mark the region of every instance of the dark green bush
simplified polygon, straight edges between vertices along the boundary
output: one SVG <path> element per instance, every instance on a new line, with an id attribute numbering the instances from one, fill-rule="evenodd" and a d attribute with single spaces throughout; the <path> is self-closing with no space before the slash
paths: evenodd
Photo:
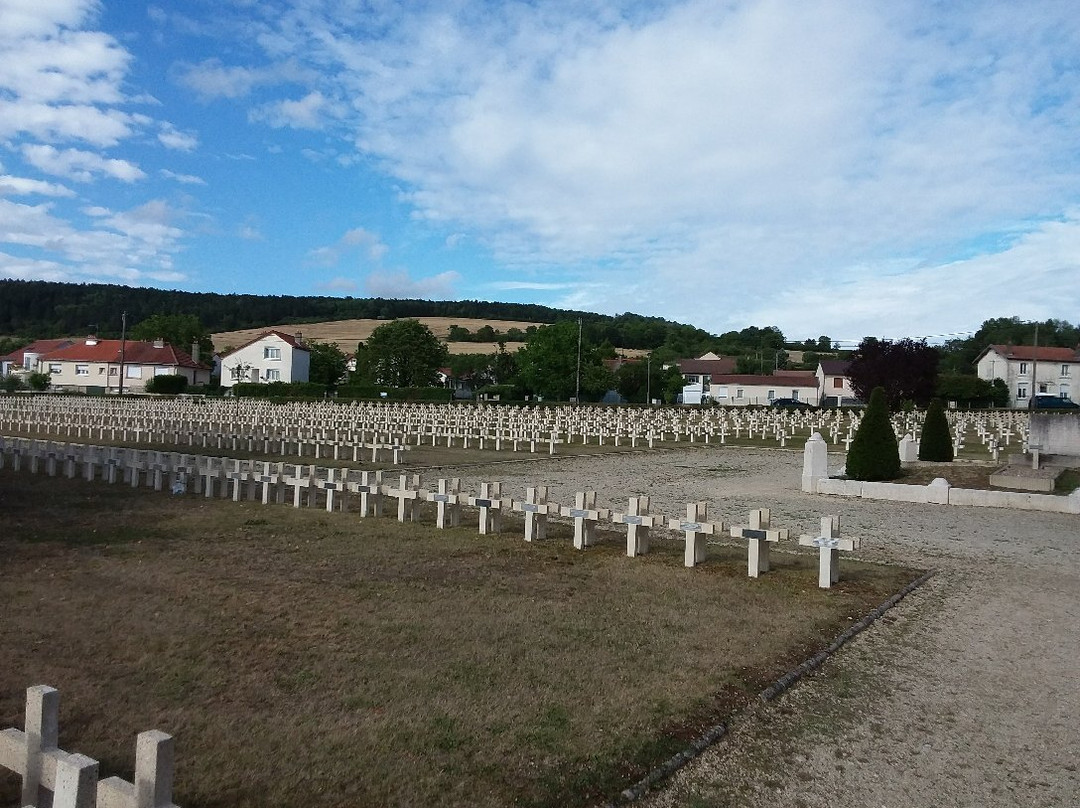
<path id="1" fill-rule="evenodd" d="M 952 462 L 954 455 L 951 432 L 941 399 L 935 398 L 931 402 L 926 415 L 921 437 L 918 456 L 920 461 L 945 462 Z"/>
<path id="2" fill-rule="evenodd" d="M 877 386 L 872 392 L 869 403 L 851 444 L 846 460 L 846 476 L 850 479 L 866 481 L 881 481 L 894 479 L 899 476 L 901 468 L 898 444 L 889 416 L 884 389 Z"/>
<path id="3" fill-rule="evenodd" d="M 188 380 L 185 376 L 177 374 L 171 374 L 169 375 L 156 375 L 147 382 L 146 388 L 146 392 L 150 393 L 167 394 L 177 394 L 185 392 L 188 384 Z"/>

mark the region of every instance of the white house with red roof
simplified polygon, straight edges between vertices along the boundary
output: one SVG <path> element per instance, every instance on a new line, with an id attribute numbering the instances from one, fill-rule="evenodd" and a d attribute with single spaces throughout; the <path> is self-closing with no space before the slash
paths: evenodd
<path id="1" fill-rule="evenodd" d="M 1043 347 L 1004 345 L 990 345 L 981 353 L 976 361 L 976 371 L 979 378 L 990 381 L 1001 378 L 1009 389 L 1010 406 L 1016 408 L 1027 407 L 1033 395 L 1048 395 L 1076 401 L 1077 390 L 1080 390 L 1080 348 Z"/>
<path id="2" fill-rule="evenodd" d="M 221 386 L 228 388 L 239 382 L 269 383 L 276 382 L 305 382 L 309 381 L 310 361 L 310 352 L 296 336 L 277 330 L 270 330 L 221 356 Z"/>
<path id="3" fill-rule="evenodd" d="M 73 344 L 75 340 L 69 339 L 44 339 L 35 341 L 8 354 L 0 357 L 0 376 L 22 371 L 28 373 L 37 371 L 37 363 L 40 357 L 51 352 Z"/>
<path id="4" fill-rule="evenodd" d="M 110 340 L 90 336 L 44 353 L 37 358 L 35 371 L 49 374 L 52 389 L 86 392 L 119 392 L 121 388 L 126 392 L 143 392 L 149 380 L 158 375 L 180 375 L 185 377 L 191 385 L 208 384 L 210 379 L 211 368 L 194 360 L 190 355 L 159 340 L 153 342 Z"/>

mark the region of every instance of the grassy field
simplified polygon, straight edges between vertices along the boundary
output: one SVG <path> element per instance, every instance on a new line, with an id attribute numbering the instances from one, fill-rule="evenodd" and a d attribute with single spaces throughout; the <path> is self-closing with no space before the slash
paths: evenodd
<path id="1" fill-rule="evenodd" d="M 132 776 L 135 733 L 155 727 L 177 736 L 176 802 L 186 808 L 238 806 L 576 806 L 610 797 L 716 722 L 915 576 L 914 571 L 845 562 L 842 583 L 827 592 L 816 588 L 816 556 L 774 554 L 774 572 L 754 582 L 745 578 L 745 549 L 711 545 L 706 566 L 683 569 L 681 542 L 663 539 L 649 556 L 629 560 L 616 533 L 584 553 L 571 549 L 569 526 L 555 525 L 549 542 L 527 546 L 517 523 L 498 536 L 341 514 L 176 497 L 97 483 L 43 478 L 0 470 L 0 596 L 4 617 L 0 625 L 0 727 L 22 725 L 23 693 L 28 684 L 50 684 L 61 689 L 61 747 L 102 760 L 102 775 Z M 15 804 L 19 792 L 15 776 L 0 773 L 0 804 Z"/>

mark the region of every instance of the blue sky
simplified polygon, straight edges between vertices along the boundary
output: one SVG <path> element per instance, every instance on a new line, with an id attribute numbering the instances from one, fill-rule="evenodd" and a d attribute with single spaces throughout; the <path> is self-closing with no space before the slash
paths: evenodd
<path id="1" fill-rule="evenodd" d="M 776 324 L 791 338 L 932 337 L 973 331 L 989 316 L 1080 320 L 1080 17 L 1073 2 L 752 1 L 742 2 L 384 2 L 380 0 L 202 0 L 153 4 L 83 0 L 0 0 L 0 277 L 118 283 L 204 291 L 522 301 L 602 312 L 659 315 L 714 331 Z"/>

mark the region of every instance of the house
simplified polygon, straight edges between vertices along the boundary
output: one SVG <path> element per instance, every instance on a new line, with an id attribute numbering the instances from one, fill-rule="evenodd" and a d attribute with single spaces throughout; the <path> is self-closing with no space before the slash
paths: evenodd
<path id="1" fill-rule="evenodd" d="M 819 400 L 822 406 L 838 406 L 857 402 L 858 398 L 852 387 L 850 379 L 847 374 L 851 363 L 849 360 L 820 360 L 815 373 L 819 389 Z"/>
<path id="2" fill-rule="evenodd" d="M 1016 408 L 1026 408 L 1032 394 L 1074 399 L 1080 375 L 1080 347 L 1072 348 L 999 345 L 992 345 L 983 350 L 976 361 L 976 371 L 979 378 L 989 381 L 1000 379 L 1005 383 L 1009 391 L 1009 406 Z"/>
<path id="3" fill-rule="evenodd" d="M 221 386 L 228 388 L 239 382 L 269 383 L 274 382 L 305 382 L 309 381 L 310 361 L 310 352 L 297 337 L 277 330 L 270 330 L 221 356 Z"/>
<path id="4" fill-rule="evenodd" d="M 38 359 L 48 353 L 73 344 L 74 340 L 70 339 L 47 339 L 35 341 L 4 356 L 0 356 L 0 376 L 7 375 L 16 371 L 24 371 L 28 373 L 36 371 Z"/>
<path id="5" fill-rule="evenodd" d="M 193 385 L 210 383 L 211 368 L 199 362 L 191 356 L 159 340 L 153 342 L 110 340 L 89 336 L 83 340 L 59 347 L 38 357 L 36 371 L 49 374 L 52 389 L 91 393 L 126 392 L 144 392 L 148 381 L 157 375 L 182 375 Z"/>
<path id="6" fill-rule="evenodd" d="M 709 398 L 718 404 L 738 406 L 757 405 L 770 405 L 774 399 L 789 398 L 816 406 L 819 402 L 819 390 L 818 381 L 812 372 L 782 371 L 773 375 L 728 374 L 713 376 L 708 392 Z"/>
<path id="7" fill-rule="evenodd" d="M 702 385 L 703 391 L 707 392 L 714 376 L 733 374 L 736 369 L 737 360 L 731 357 L 723 357 L 710 352 L 698 358 L 677 360 L 673 363 L 682 375 L 686 385 Z M 672 365 L 665 365 L 665 370 Z"/>

